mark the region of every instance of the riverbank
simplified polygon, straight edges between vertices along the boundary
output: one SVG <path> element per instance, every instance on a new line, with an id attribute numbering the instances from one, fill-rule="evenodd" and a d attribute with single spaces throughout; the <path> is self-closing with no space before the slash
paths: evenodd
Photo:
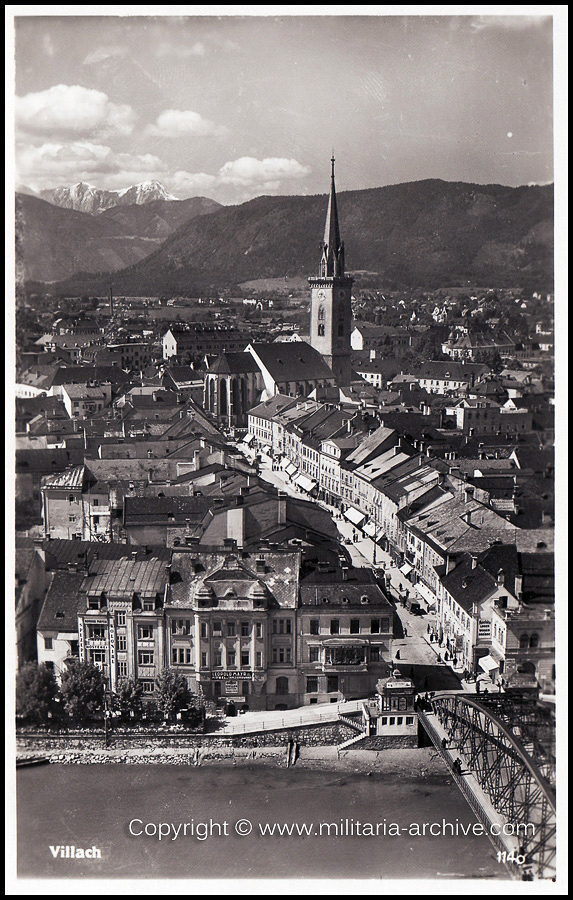
<path id="1" fill-rule="evenodd" d="M 286 747 L 260 747 L 256 748 L 222 747 L 210 749 L 203 748 L 151 748 L 111 749 L 52 750 L 42 751 L 52 764 L 63 765 L 90 765 L 113 764 L 136 765 L 216 766 L 260 765 L 286 768 Z M 432 747 L 412 749 L 380 750 L 353 749 L 338 751 L 335 746 L 301 747 L 295 765 L 299 769 L 327 770 L 403 775 L 416 778 L 431 775 L 449 775 L 445 763 Z M 23 759 L 34 754 L 19 753 L 18 758 Z"/>

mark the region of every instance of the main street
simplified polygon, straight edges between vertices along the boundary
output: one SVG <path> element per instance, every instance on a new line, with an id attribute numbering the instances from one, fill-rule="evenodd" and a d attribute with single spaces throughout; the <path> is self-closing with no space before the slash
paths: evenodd
<path id="1" fill-rule="evenodd" d="M 271 460 L 263 455 L 260 467 L 260 476 L 278 489 L 298 498 L 313 502 L 330 512 L 352 561 L 352 566 L 382 569 L 391 577 L 386 592 L 395 609 L 394 617 L 393 664 L 405 675 L 412 677 L 419 691 L 460 690 L 475 692 L 475 683 L 462 680 L 460 668 L 444 662 L 445 649 L 429 641 L 429 630 L 433 630 L 436 624 L 435 614 L 427 608 L 427 603 L 400 571 L 391 556 L 370 538 L 363 535 L 343 517 L 339 510 L 321 500 L 310 498 L 290 481 L 282 469 L 273 469 Z M 402 603 L 399 597 L 407 591 L 420 602 L 421 614 L 410 613 Z M 488 684 L 488 690 L 497 690 L 492 685 Z"/>

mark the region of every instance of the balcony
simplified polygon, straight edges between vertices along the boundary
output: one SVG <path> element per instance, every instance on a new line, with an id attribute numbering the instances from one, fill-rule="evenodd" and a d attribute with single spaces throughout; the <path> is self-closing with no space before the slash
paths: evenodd
<path id="1" fill-rule="evenodd" d="M 107 639 L 92 639 L 88 638 L 85 643 L 86 649 L 101 650 L 107 650 Z"/>

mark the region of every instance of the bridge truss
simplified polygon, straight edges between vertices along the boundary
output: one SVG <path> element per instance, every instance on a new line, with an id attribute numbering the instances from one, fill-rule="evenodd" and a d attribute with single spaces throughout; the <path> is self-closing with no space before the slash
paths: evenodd
<path id="1" fill-rule="evenodd" d="M 549 748 L 554 746 L 549 735 L 550 723 L 543 711 L 534 710 L 531 702 L 525 707 L 509 695 L 475 700 L 461 693 L 437 693 L 432 699 L 433 709 L 448 737 L 448 745 L 458 750 L 493 806 L 504 820 L 514 826 L 528 824 L 535 827 L 518 831 L 519 853 L 525 857 L 524 870 L 539 878 L 550 878 L 556 874 L 556 812 L 554 782 L 554 758 Z"/>

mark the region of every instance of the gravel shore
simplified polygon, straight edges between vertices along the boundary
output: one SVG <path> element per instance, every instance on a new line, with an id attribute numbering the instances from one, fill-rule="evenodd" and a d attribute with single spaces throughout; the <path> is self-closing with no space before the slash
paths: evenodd
<path id="1" fill-rule="evenodd" d="M 286 767 L 286 747 L 264 747 L 256 748 L 222 747 L 209 749 L 199 748 L 100 749 L 62 750 L 43 751 L 41 755 L 47 757 L 52 764 L 80 764 L 89 765 L 114 764 L 157 765 L 161 764 L 187 766 L 239 765 L 248 764 Z M 398 774 L 423 777 L 429 774 L 447 774 L 447 769 L 443 761 L 433 748 L 382 750 L 370 750 L 352 749 L 340 751 L 331 746 L 301 747 L 300 754 L 295 763 L 296 767 L 308 769 L 328 769 L 350 772 L 389 774 Z M 20 753 L 17 758 L 22 759 L 38 754 Z"/>

